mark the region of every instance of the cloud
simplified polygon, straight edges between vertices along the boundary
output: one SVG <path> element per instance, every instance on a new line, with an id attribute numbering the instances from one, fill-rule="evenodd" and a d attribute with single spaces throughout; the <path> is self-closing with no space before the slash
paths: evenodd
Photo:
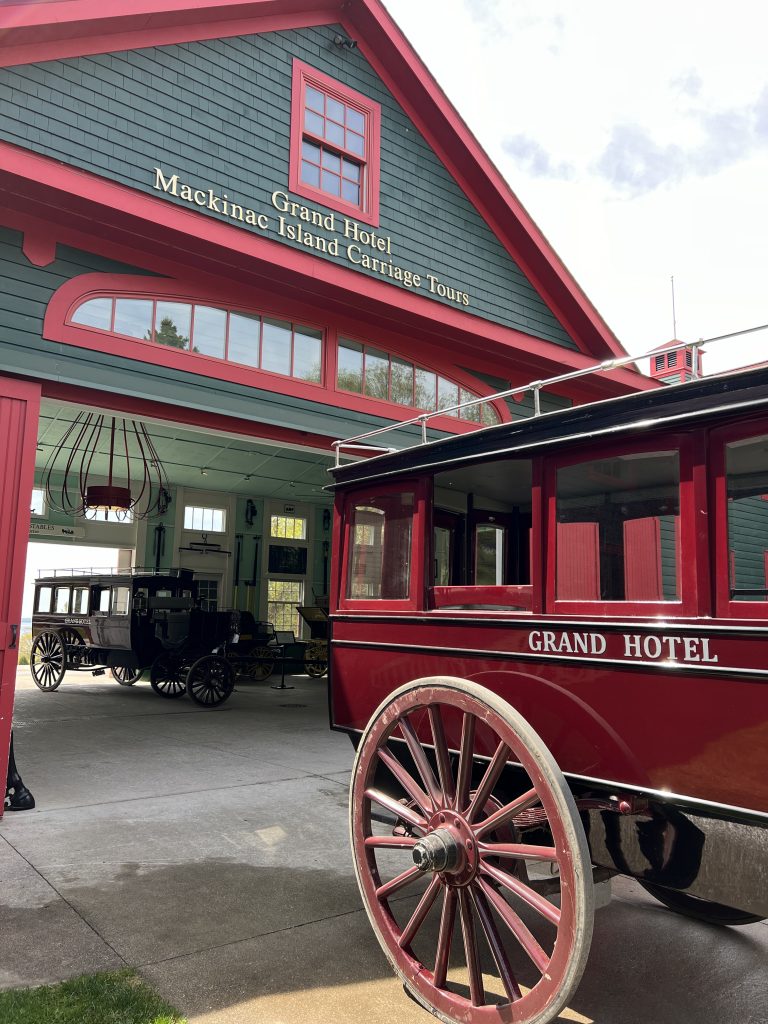
<path id="1" fill-rule="evenodd" d="M 614 126 L 608 143 L 594 166 L 594 170 L 617 189 L 633 195 L 650 192 L 663 185 L 676 183 L 687 177 L 704 177 L 714 174 L 747 158 L 758 149 L 768 146 L 768 87 L 754 102 L 744 107 L 718 111 L 690 110 L 686 116 L 699 129 L 700 141 L 687 147 L 675 142 L 663 144 L 656 141 L 648 130 L 636 124 L 625 123 Z"/>
<path id="2" fill-rule="evenodd" d="M 613 128 L 610 140 L 595 166 L 598 174 L 616 187 L 637 193 L 651 191 L 663 183 L 679 180 L 683 175 L 687 156 L 681 147 L 673 144 L 661 146 L 654 141 L 646 130 L 636 125 L 618 125 Z"/>
<path id="3" fill-rule="evenodd" d="M 693 98 L 697 97 L 700 93 L 703 85 L 703 80 L 696 70 L 691 69 L 671 81 L 671 85 L 676 91 Z"/>
<path id="4" fill-rule="evenodd" d="M 574 177 L 575 171 L 574 166 L 565 161 L 555 162 L 547 151 L 535 139 L 523 134 L 517 134 L 504 139 L 502 143 L 502 150 L 513 158 L 520 167 L 535 177 L 565 180 L 569 180 Z"/>

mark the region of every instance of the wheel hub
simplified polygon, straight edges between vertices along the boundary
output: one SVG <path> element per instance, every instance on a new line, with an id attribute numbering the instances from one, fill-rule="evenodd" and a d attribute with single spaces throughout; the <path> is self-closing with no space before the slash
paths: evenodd
<path id="1" fill-rule="evenodd" d="M 422 839 L 414 846 L 412 854 L 415 865 L 423 871 L 451 872 L 460 864 L 461 850 L 449 829 L 441 828 L 430 833 Z"/>
<path id="2" fill-rule="evenodd" d="M 419 840 L 413 848 L 412 853 L 414 864 L 422 871 L 432 871 L 445 876 L 445 881 L 451 885 L 462 886 L 469 884 L 477 873 L 479 861 L 476 841 L 471 827 L 461 816 L 449 811 L 441 811 L 433 816 L 429 823 L 430 827 L 428 834 Z"/>

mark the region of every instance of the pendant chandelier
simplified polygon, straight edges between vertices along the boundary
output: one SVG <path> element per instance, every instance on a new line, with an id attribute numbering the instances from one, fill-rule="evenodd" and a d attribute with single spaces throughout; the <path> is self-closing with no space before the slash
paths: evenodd
<path id="1" fill-rule="evenodd" d="M 42 481 L 49 506 L 60 512 L 76 517 L 97 518 L 125 520 L 129 518 L 144 519 L 165 513 L 170 502 L 168 479 L 154 444 L 143 423 L 103 414 L 80 412 L 51 453 L 46 463 Z"/>

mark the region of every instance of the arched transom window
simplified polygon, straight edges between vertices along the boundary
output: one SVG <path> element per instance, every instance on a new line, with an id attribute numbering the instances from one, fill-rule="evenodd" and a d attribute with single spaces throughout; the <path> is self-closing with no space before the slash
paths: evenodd
<path id="1" fill-rule="evenodd" d="M 316 328 L 251 312 L 163 298 L 143 298 L 123 296 L 105 296 L 86 300 L 76 307 L 69 320 L 73 324 L 173 348 L 319 384 L 322 378 L 323 332 Z"/>
<path id="2" fill-rule="evenodd" d="M 500 422 L 499 412 L 489 403 L 470 407 L 459 411 L 449 411 L 455 406 L 480 397 L 477 393 L 431 370 L 420 367 L 403 358 L 371 346 L 343 338 L 339 340 L 337 387 L 342 390 L 388 401 L 417 410 L 430 411 L 446 410 L 446 415 L 455 416 L 468 421 L 490 425 Z"/>

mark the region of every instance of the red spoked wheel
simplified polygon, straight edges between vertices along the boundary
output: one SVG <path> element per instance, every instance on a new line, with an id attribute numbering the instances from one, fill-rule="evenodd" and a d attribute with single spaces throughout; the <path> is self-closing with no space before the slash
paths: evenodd
<path id="1" fill-rule="evenodd" d="M 451 676 L 415 680 L 393 692 L 374 714 L 359 743 L 350 793 L 351 840 L 357 880 L 372 927 L 390 962 L 414 998 L 444 1022 L 467 1024 L 544 1024 L 558 1016 L 578 984 L 587 959 L 593 929 L 594 895 L 588 846 L 573 797 L 550 752 L 535 731 L 505 701 L 475 683 Z M 518 795 L 506 796 L 498 787 L 508 762 L 519 764 L 527 777 Z M 539 889 L 551 888 L 553 872 L 559 873 L 559 906 L 537 890 L 536 874 L 550 874 Z"/>

